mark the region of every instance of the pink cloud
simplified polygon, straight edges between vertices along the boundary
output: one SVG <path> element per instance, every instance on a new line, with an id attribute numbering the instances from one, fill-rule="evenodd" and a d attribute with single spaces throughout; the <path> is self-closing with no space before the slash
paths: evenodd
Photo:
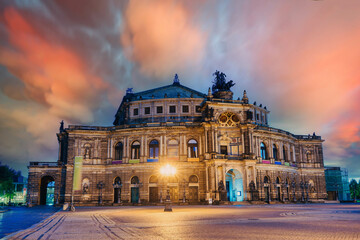
<path id="1" fill-rule="evenodd" d="M 195 66 L 199 66 L 204 54 L 205 40 L 205 35 L 195 26 L 191 23 L 189 14 L 186 8 L 178 1 L 166 0 L 161 0 L 157 1 L 130 1 L 125 12 L 125 20 L 124 29 L 121 37 L 121 41 L 126 51 L 128 58 L 138 63 L 142 74 L 157 76 L 169 76 L 182 69 L 191 68 Z"/>

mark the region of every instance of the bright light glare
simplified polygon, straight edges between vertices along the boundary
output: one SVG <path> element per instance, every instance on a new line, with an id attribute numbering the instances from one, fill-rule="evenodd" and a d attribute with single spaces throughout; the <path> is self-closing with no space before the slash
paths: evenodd
<path id="1" fill-rule="evenodd" d="M 160 169 L 160 173 L 165 176 L 172 176 L 176 174 L 176 168 L 168 164 L 166 165 L 161 167 Z"/>

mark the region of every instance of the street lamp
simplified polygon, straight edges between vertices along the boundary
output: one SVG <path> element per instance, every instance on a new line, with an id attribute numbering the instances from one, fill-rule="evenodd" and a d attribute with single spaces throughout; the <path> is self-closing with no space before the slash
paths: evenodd
<path id="1" fill-rule="evenodd" d="M 168 181 L 169 177 L 174 176 L 176 173 L 176 168 L 168 164 L 166 165 L 161 167 L 160 170 L 161 175 L 162 175 L 167 178 Z M 170 192 L 169 185 L 167 185 L 167 192 L 165 202 L 165 206 L 164 211 L 167 212 L 172 212 L 171 200 L 170 196 Z"/>

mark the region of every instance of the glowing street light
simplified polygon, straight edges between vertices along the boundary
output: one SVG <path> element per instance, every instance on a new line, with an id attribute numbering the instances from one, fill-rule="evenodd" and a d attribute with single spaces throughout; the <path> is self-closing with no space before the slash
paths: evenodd
<path id="1" fill-rule="evenodd" d="M 176 173 L 176 168 L 172 166 L 169 164 L 166 165 L 161 167 L 160 170 L 161 175 L 162 175 L 168 178 L 175 175 Z M 166 198 L 165 202 L 165 206 L 164 211 L 167 211 L 172 212 L 171 200 L 170 195 L 170 190 L 168 185 Z"/>
<path id="2" fill-rule="evenodd" d="M 176 173 L 176 168 L 172 166 L 169 164 L 166 165 L 161 167 L 160 170 L 161 175 L 168 177 L 170 176 L 174 176 Z"/>

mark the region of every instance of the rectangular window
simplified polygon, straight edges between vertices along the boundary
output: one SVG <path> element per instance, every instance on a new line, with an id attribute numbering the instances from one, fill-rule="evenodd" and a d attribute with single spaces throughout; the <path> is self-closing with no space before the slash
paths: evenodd
<path id="1" fill-rule="evenodd" d="M 223 154 L 227 155 L 228 154 L 227 147 L 228 146 L 220 146 L 220 153 Z"/>
<path id="2" fill-rule="evenodd" d="M 189 106 L 187 105 L 183 105 L 182 108 L 182 112 L 184 113 L 188 113 L 189 111 Z"/>
<path id="3" fill-rule="evenodd" d="M 259 114 L 256 115 L 258 121 L 260 119 L 259 116 Z"/>
<path id="4" fill-rule="evenodd" d="M 133 111 L 133 115 L 136 116 L 138 115 L 138 108 L 134 108 Z"/>
<path id="5" fill-rule="evenodd" d="M 201 106 L 196 106 L 196 112 L 199 113 L 201 112 Z"/>
<path id="6" fill-rule="evenodd" d="M 163 113 L 163 107 L 161 106 L 157 106 L 157 113 Z"/>
<path id="7" fill-rule="evenodd" d="M 169 106 L 169 113 L 176 113 L 176 106 Z"/>
<path id="8" fill-rule="evenodd" d="M 150 107 L 145 107 L 144 110 L 145 115 L 146 114 L 150 114 Z"/>

